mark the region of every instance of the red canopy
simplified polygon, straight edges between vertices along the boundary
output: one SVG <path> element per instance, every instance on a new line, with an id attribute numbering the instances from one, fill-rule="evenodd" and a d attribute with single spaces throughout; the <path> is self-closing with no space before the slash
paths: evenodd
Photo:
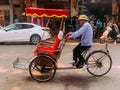
<path id="1" fill-rule="evenodd" d="M 68 10 L 58 9 L 52 9 L 40 8 L 28 7 L 30 8 L 26 8 L 26 16 L 31 16 L 44 17 L 44 16 L 47 17 L 56 17 L 60 18 L 63 17 L 67 18 L 68 14 Z"/>

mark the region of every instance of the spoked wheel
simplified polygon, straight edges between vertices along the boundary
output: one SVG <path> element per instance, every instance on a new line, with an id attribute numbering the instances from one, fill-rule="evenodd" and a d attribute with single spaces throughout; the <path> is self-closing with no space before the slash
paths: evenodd
<path id="1" fill-rule="evenodd" d="M 56 65 L 52 58 L 48 56 L 42 55 L 38 57 L 37 57 L 34 59 L 32 61 L 29 66 L 29 72 L 32 78 L 36 80 L 37 81 L 41 82 L 45 82 L 50 80 L 55 76 L 56 70 Z"/>
<path id="2" fill-rule="evenodd" d="M 94 51 L 90 54 L 89 55 L 87 58 L 88 63 L 89 67 L 88 69 L 87 67 L 87 71 L 91 74 L 95 76 L 102 76 L 108 73 L 110 70 L 112 66 L 112 60 L 109 54 L 103 51 L 99 50 L 98 51 Z"/>

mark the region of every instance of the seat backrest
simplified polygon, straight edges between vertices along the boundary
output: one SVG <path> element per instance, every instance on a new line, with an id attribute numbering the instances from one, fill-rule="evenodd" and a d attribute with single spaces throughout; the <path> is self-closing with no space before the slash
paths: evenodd
<path id="1" fill-rule="evenodd" d="M 58 35 L 57 35 L 55 43 L 53 47 L 54 50 L 57 50 L 59 46 L 61 41 L 63 38 L 63 31 L 59 31 Z"/>

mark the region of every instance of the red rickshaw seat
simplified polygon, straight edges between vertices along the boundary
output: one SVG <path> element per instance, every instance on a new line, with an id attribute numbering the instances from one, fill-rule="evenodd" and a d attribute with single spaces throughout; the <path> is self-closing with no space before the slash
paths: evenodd
<path id="1" fill-rule="evenodd" d="M 59 46 L 63 36 L 63 32 L 61 31 L 59 31 L 59 33 L 57 37 L 56 38 L 55 42 L 52 47 L 49 47 L 49 45 L 45 46 L 47 45 L 38 45 L 37 49 L 34 51 L 34 55 L 36 55 L 42 53 L 46 53 L 51 55 L 55 55 L 58 51 Z M 48 42 L 48 44 L 49 44 L 49 43 Z"/>

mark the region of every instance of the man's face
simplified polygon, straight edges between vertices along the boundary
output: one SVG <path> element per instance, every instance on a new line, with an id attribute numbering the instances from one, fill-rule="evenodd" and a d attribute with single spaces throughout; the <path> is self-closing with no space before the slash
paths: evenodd
<path id="1" fill-rule="evenodd" d="M 85 20 L 79 20 L 80 26 L 84 24 Z"/>

